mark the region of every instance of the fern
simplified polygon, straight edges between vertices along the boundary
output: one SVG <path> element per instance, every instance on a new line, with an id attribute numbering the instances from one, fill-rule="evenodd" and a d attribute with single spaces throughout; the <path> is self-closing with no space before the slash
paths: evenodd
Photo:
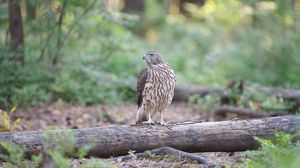
<path id="1" fill-rule="evenodd" d="M 17 129 L 20 129 L 21 128 L 20 123 L 21 123 L 21 119 L 19 118 L 15 120 L 12 120 L 11 117 L 15 112 L 16 110 L 16 106 L 14 106 L 10 111 L 9 113 L 8 113 L 4 111 L 0 111 L 1 116 L 0 121 L 0 132 L 8 132 L 13 131 Z"/>

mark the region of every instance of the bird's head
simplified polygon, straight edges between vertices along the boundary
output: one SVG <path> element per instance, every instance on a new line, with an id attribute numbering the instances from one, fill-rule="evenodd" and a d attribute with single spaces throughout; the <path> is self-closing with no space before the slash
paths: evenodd
<path id="1" fill-rule="evenodd" d="M 143 57 L 144 61 L 145 59 L 147 63 L 150 67 L 152 65 L 156 65 L 164 62 L 162 58 L 161 59 L 161 55 L 157 52 L 153 51 L 148 51 Z"/>

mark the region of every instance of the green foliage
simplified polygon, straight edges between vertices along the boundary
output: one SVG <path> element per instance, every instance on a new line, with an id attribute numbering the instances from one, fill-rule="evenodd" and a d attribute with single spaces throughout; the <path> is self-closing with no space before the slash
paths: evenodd
<path id="1" fill-rule="evenodd" d="M 136 69 L 128 69 L 128 67 L 134 67 L 133 62 L 126 57 L 136 53 L 134 48 L 125 44 L 128 39 L 128 32 L 121 26 L 114 26 L 111 22 L 107 21 L 102 14 L 95 13 L 89 15 L 91 24 L 86 31 L 85 29 L 86 22 L 82 22 L 82 18 L 77 21 L 74 17 L 81 12 L 71 9 L 66 15 L 65 20 L 67 28 L 62 34 L 68 33 L 74 27 L 73 32 L 67 37 L 63 37 L 64 42 L 68 45 L 60 55 L 61 64 L 56 66 L 49 65 L 57 49 L 55 45 L 57 32 L 55 25 L 55 13 L 47 6 L 48 1 L 43 4 L 36 4 L 36 8 L 45 5 L 45 13 L 41 16 L 46 18 L 47 22 L 36 19 L 28 21 L 30 25 L 25 29 L 26 39 L 31 42 L 26 44 L 26 66 L 21 66 L 10 60 L 11 51 L 7 48 L 5 44 L 1 44 L 0 47 L 3 47 L 3 51 L 0 55 L 4 60 L 0 62 L 1 69 L 0 84 L 0 107 L 4 108 L 8 108 L 13 104 L 20 106 L 28 105 L 31 106 L 36 106 L 41 103 L 54 101 L 58 99 L 73 103 L 88 104 L 104 102 L 107 103 L 115 103 L 121 100 L 129 100 L 135 97 L 134 89 L 135 81 L 130 74 L 137 73 Z M 73 51 L 73 48 L 80 48 L 85 45 L 89 45 L 90 52 L 83 52 Z M 78 33 L 82 33 L 82 31 L 90 32 L 85 34 L 80 41 L 72 42 L 72 40 L 77 38 Z M 76 6 L 81 10 L 90 5 L 90 2 L 85 4 L 68 4 Z M 94 41 L 88 41 L 100 31 L 101 34 L 98 39 L 91 39 Z M 97 30 L 91 27 L 101 25 L 101 29 Z M 109 34 L 116 36 L 123 35 L 119 38 L 111 38 Z M 96 3 L 93 9 L 98 7 L 102 3 Z M 127 56 L 120 55 L 127 50 Z M 106 38 L 111 39 L 105 42 Z M 131 71 L 124 71 L 125 68 Z M 93 21 L 98 19 L 98 23 Z M 68 42 L 68 38 L 73 39 Z M 84 28 L 82 30 L 76 28 Z M 42 51 L 45 54 L 41 55 Z M 114 73 L 121 72 L 117 74 Z"/>
<path id="2" fill-rule="evenodd" d="M 194 95 L 189 98 L 189 102 L 190 104 L 194 104 L 198 105 L 201 109 L 206 111 L 211 110 L 217 107 L 219 107 L 220 103 L 220 97 L 217 95 L 207 95 L 202 98 L 198 96 L 200 95 Z"/>
<path id="3" fill-rule="evenodd" d="M 282 99 L 283 98 L 274 97 L 276 96 L 272 96 L 264 100 L 261 104 L 262 108 L 268 110 L 282 111 L 286 111 L 292 108 L 294 104 L 294 102 L 287 101 Z"/>
<path id="4" fill-rule="evenodd" d="M 12 120 L 11 117 L 16 110 L 16 106 L 12 108 L 9 113 L 0 110 L 0 132 L 14 131 L 15 129 L 20 128 L 20 125 L 21 119 L 19 118 L 15 120 Z"/>
<path id="5" fill-rule="evenodd" d="M 128 153 L 128 154 L 132 156 L 137 152 L 134 150 L 129 150 Z"/>
<path id="6" fill-rule="evenodd" d="M 285 8 L 286 12 L 284 16 L 277 14 L 281 8 L 280 4 L 256 2 L 252 7 L 246 3 L 242 3 L 238 1 L 215 1 L 209 1 L 204 5 L 203 14 L 198 18 L 206 21 L 202 25 L 206 28 L 213 26 L 219 35 L 218 41 L 210 44 L 211 48 L 204 56 L 205 63 L 209 65 L 208 70 L 212 71 L 213 75 L 227 79 L 238 78 L 245 79 L 267 85 L 285 85 L 291 80 L 290 76 L 293 74 L 290 70 L 299 66 L 299 60 L 296 53 L 299 53 L 299 36 L 295 36 L 299 33 L 299 29 L 292 28 L 300 24 L 294 20 L 300 16 L 289 16 L 291 7 Z M 286 23 L 284 17 L 289 17 L 292 22 Z M 274 9 L 270 7 L 278 6 Z"/>
<path id="7" fill-rule="evenodd" d="M 261 145 L 260 149 L 256 151 L 247 151 L 246 158 L 241 166 L 241 167 L 254 168 L 260 168 L 275 167 L 282 168 L 286 167 L 293 168 L 299 167 L 300 161 L 299 149 L 300 149 L 300 142 L 292 143 L 293 137 L 291 134 L 278 133 L 273 141 L 268 139 L 266 139 L 256 138 L 256 139 Z"/>
<path id="8" fill-rule="evenodd" d="M 26 104 L 35 105 L 39 105 L 40 102 L 46 102 L 52 99 L 52 95 L 49 91 L 49 85 L 53 80 L 53 75 L 51 69 L 47 69 L 41 65 L 36 65 L 32 63 L 23 67 L 9 60 L 5 60 L 1 62 L 0 61 L 0 65 L 3 69 L 0 70 L 0 93 L 2 97 L 0 99 L 0 106 L 8 108 L 11 104 L 15 104 L 19 106 L 22 106 Z M 1 59 L 1 53 L 0 56 Z"/>
<path id="9" fill-rule="evenodd" d="M 277 96 L 272 96 L 264 94 L 258 91 L 258 88 L 262 87 L 264 87 L 257 84 L 253 83 L 246 82 L 245 86 L 244 87 L 243 93 L 239 93 L 237 88 L 232 88 L 234 89 L 229 90 L 227 94 L 230 99 L 235 101 L 237 106 L 248 108 L 255 110 L 273 111 L 274 112 L 279 111 L 283 112 L 288 111 L 294 106 L 294 102 L 289 101 Z"/>
<path id="10" fill-rule="evenodd" d="M 42 159 L 41 155 L 38 155 L 32 156 L 32 160 L 26 160 L 25 157 L 25 151 L 22 147 L 8 143 L 1 142 L 1 147 L 8 153 L 2 154 L 4 153 L 0 154 L 0 158 L 4 161 L 2 165 L 0 165 L 4 168 L 13 168 L 17 167 L 32 168 L 38 168 L 40 163 L 41 163 Z"/>
<path id="11" fill-rule="evenodd" d="M 167 6 L 166 1 L 164 2 L 162 2 L 158 0 L 145 0 L 145 10 L 141 13 L 141 17 L 139 21 L 131 25 L 130 28 L 137 32 L 145 32 L 150 29 L 154 29 L 156 28 L 164 25 L 165 19 L 166 16 L 168 11 L 165 9 Z"/>
<path id="12" fill-rule="evenodd" d="M 147 156 L 148 157 L 151 159 L 154 159 L 156 156 L 156 154 L 151 152 L 152 151 L 147 150 L 149 151 L 145 151 L 145 153 Z"/>
<path id="13" fill-rule="evenodd" d="M 244 82 L 243 91 L 241 94 L 237 84 L 232 86 L 234 87 L 227 89 L 225 95 L 221 95 L 229 99 L 229 105 L 256 110 L 260 110 L 274 112 L 286 112 L 291 110 L 294 106 L 295 102 L 290 101 L 286 100 L 279 96 L 273 96 L 267 95 L 258 91 L 258 88 L 264 87 L 257 84 L 248 82 Z M 220 95 L 211 94 L 201 97 L 198 95 L 194 95 L 189 97 L 189 104 L 196 104 L 201 110 L 208 111 L 220 106 L 222 104 Z"/>
<path id="14" fill-rule="evenodd" d="M 71 159 L 67 156 L 72 156 L 81 159 L 85 157 L 87 153 L 90 148 L 88 146 L 84 146 L 77 150 L 73 148 L 74 144 L 74 136 L 72 132 L 66 132 L 66 134 L 62 134 L 48 133 L 44 135 L 46 140 L 45 145 L 46 148 L 44 152 L 37 155 L 32 156 L 31 160 L 25 159 L 25 149 L 14 144 L 1 143 L 1 147 L 8 152 L 0 155 L 0 159 L 4 160 L 3 167 L 7 168 L 16 167 L 33 168 L 37 168 L 44 164 L 48 164 L 49 160 L 45 159 L 47 157 L 53 161 L 57 167 L 62 168 L 71 167 Z M 106 161 L 99 159 L 95 159 L 91 158 L 87 163 L 80 165 L 80 167 L 116 167 Z"/>
<path id="15" fill-rule="evenodd" d="M 37 168 L 44 164 L 50 164 L 45 162 L 44 158 L 46 154 L 47 155 L 52 159 L 58 168 L 64 168 L 71 167 L 71 159 L 69 159 L 61 149 L 63 149 L 63 146 L 57 147 L 59 148 L 54 148 L 49 151 L 46 153 L 41 154 L 32 156 L 31 160 L 28 160 L 24 158 L 24 149 L 15 145 L 10 144 L 6 143 L 1 143 L 2 147 L 6 150 L 8 154 L 2 154 L 0 155 L 0 159 L 4 160 L 3 164 L 1 166 L 4 168 L 13 168 L 17 167 L 28 168 Z M 81 168 L 90 168 L 107 167 L 113 168 L 117 167 L 108 162 L 101 159 L 91 158 L 85 163 L 78 166 Z M 82 159 L 84 155 L 86 155 L 87 151 L 86 152 L 87 148 L 81 148 L 78 153 L 79 159 Z M 67 142 L 63 143 L 67 145 Z M 80 156 L 80 153 L 84 154 Z"/>
<path id="16" fill-rule="evenodd" d="M 70 159 L 66 158 L 63 153 L 60 153 L 62 152 L 55 150 L 51 150 L 53 151 L 49 151 L 49 154 L 50 156 L 58 166 L 58 168 L 63 168 L 70 167 Z"/>
<path id="17" fill-rule="evenodd" d="M 244 0 L 207 0 L 203 6 L 187 3 L 183 6 L 188 13 L 184 15 L 176 10 L 177 4 L 172 1 L 161 2 L 157 0 L 145 0 L 145 10 L 139 13 L 129 15 L 113 10 L 101 1 L 68 1 L 61 30 L 58 29 L 57 22 L 61 12 L 62 1 L 48 1 L 26 0 L 25 3 L 32 13 L 28 12 L 24 21 L 25 47 L 26 62 L 25 66 L 18 65 L 11 59 L 13 54 L 10 49 L 6 33 L 8 26 L 8 16 L 5 3 L 0 4 L 0 106 L 7 109 L 14 104 L 21 106 L 33 106 L 62 99 L 67 102 L 84 104 L 101 103 L 116 103 L 122 101 L 133 100 L 135 96 L 135 84 L 139 71 L 147 65 L 140 59 L 146 50 L 158 50 L 175 70 L 178 82 L 185 82 L 206 85 L 224 85 L 233 79 L 242 79 L 263 85 L 300 88 L 299 82 L 300 48 L 299 9 L 292 5 L 292 0 L 284 1 L 276 0 L 272 1 Z M 272 104 L 282 104 L 280 100 L 272 98 L 261 104 L 267 109 L 271 109 Z M 284 107 L 278 105 L 275 109 L 283 109 Z M 57 64 L 53 64 L 55 57 L 58 61 Z M 57 42 L 61 39 L 61 45 Z M 245 106 L 245 102 L 240 102 Z"/>
<path id="18" fill-rule="evenodd" d="M 3 148 L 4 149 L 8 152 L 8 155 L 2 154 L 1 154 L 0 158 L 8 162 L 10 162 L 16 165 L 22 166 L 20 164 L 23 162 L 24 158 L 24 149 L 20 147 L 7 143 L 1 143 L 1 145 Z"/>

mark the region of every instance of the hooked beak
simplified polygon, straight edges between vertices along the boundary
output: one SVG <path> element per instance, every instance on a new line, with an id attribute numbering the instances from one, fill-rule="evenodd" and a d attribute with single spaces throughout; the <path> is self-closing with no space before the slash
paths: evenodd
<path id="1" fill-rule="evenodd" d="M 144 55 L 143 58 L 143 60 L 146 60 L 146 55 Z"/>

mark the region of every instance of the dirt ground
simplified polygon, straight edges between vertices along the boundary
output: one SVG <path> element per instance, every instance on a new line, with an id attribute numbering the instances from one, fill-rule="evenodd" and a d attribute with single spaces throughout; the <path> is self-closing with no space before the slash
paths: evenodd
<path id="1" fill-rule="evenodd" d="M 19 110 L 14 117 L 21 118 L 22 122 L 22 131 L 29 130 L 42 130 L 71 128 L 75 129 L 79 128 L 96 127 L 108 125 L 134 124 L 135 114 L 137 110 L 137 106 L 134 104 L 128 103 L 116 105 L 101 105 L 103 104 L 87 106 L 70 106 L 60 102 L 49 105 L 45 105 L 36 108 Z M 133 159 L 125 161 L 112 161 L 110 165 L 99 166 L 102 167 L 120 167 L 124 168 L 135 167 L 199 167 L 204 167 L 192 161 L 173 157 L 158 156 L 153 157 L 140 159 Z M 214 120 L 211 115 L 206 115 L 209 113 L 201 112 L 197 107 L 189 105 L 185 103 L 174 103 L 165 111 L 165 122 L 171 122 L 193 120 L 200 120 L 205 121 L 210 120 Z M 244 153 L 238 152 L 234 153 L 218 152 L 212 152 L 208 153 L 200 153 L 199 155 L 206 157 L 210 163 L 226 165 L 232 167 L 237 167 L 237 163 L 242 159 Z M 90 159 L 74 159 L 72 162 L 72 167 L 77 168 L 86 163 Z M 98 160 L 94 158 L 93 160 Z"/>
<path id="2" fill-rule="evenodd" d="M 98 104 L 100 105 L 82 106 L 74 106 L 66 105 L 62 103 L 56 103 L 49 105 L 45 105 L 41 107 L 30 109 L 19 110 L 15 116 L 22 119 L 22 130 L 40 130 L 60 128 L 83 128 L 110 125 L 131 124 L 135 124 L 135 117 L 137 109 L 137 105 L 128 103 L 113 106 L 111 105 L 106 105 Z M 164 115 L 165 122 L 170 122 L 192 120 L 204 120 L 203 115 L 197 108 L 188 105 L 184 103 L 174 103 L 167 109 Z"/>

